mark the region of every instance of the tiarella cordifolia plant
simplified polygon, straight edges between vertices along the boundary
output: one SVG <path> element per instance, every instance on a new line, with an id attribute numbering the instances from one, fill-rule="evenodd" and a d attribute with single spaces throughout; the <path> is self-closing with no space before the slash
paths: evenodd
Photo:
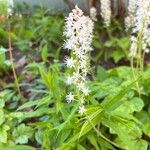
<path id="1" fill-rule="evenodd" d="M 131 59 L 131 66 L 134 79 L 136 80 L 136 76 L 138 76 L 138 74 L 135 74 L 134 64 L 136 64 L 136 68 L 138 72 L 139 68 L 142 73 L 143 71 L 144 65 L 144 61 L 145 53 L 147 53 L 149 52 L 150 44 L 150 1 L 148 0 L 137 0 L 135 3 L 135 15 L 133 20 L 134 20 L 132 25 L 131 42 L 130 52 L 129 55 Z M 136 82 L 136 84 L 139 95 L 141 95 L 141 89 L 138 82 Z"/>
<path id="2" fill-rule="evenodd" d="M 131 41 L 130 56 L 132 57 L 136 57 L 140 59 L 144 58 L 145 53 L 147 53 L 149 52 L 150 44 L 150 1 L 148 0 L 137 0 L 136 3 L 136 10 L 135 15 L 134 24 L 132 28 Z M 142 56 L 143 54 L 143 58 Z"/>
<path id="3" fill-rule="evenodd" d="M 136 0 L 129 0 L 128 3 L 128 15 L 125 19 L 125 24 L 126 30 L 127 30 L 132 27 L 134 22 L 135 16 L 136 5 L 134 4 L 136 4 Z"/>
<path id="4" fill-rule="evenodd" d="M 75 9 L 73 9 L 68 18 L 66 18 L 64 34 L 66 36 L 67 40 L 65 41 L 64 48 L 68 49 L 71 53 L 71 57 L 66 57 L 65 62 L 67 66 L 71 71 L 66 80 L 67 84 L 72 85 L 73 85 L 74 89 L 73 91 L 69 93 L 66 97 L 67 102 L 69 103 L 75 100 L 76 98 L 79 102 L 79 113 L 83 114 L 85 110 L 84 104 L 85 104 L 86 97 L 89 93 L 90 92 L 86 84 L 87 79 L 87 75 L 89 71 L 90 67 L 90 61 L 89 54 L 92 49 L 91 46 L 92 39 L 93 33 L 93 27 L 94 25 L 92 21 L 89 17 L 83 15 L 83 12 L 76 6 L 75 5 Z"/>
<path id="5" fill-rule="evenodd" d="M 101 6 L 101 15 L 104 21 L 105 26 L 108 27 L 110 25 L 111 21 L 111 1 L 109 0 L 100 0 Z"/>

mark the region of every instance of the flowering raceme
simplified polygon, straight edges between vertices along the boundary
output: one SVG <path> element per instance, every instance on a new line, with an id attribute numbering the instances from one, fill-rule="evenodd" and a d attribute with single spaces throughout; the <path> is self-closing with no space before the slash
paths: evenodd
<path id="1" fill-rule="evenodd" d="M 148 53 L 149 52 L 150 44 L 150 1 L 148 0 L 136 0 L 136 9 L 134 23 L 132 28 L 131 41 L 130 56 L 135 57 L 139 49 L 141 49 L 144 53 Z"/>
<path id="2" fill-rule="evenodd" d="M 105 26 L 108 27 L 110 25 L 111 21 L 111 0 L 100 0 L 101 6 L 101 15 L 104 21 Z"/>
<path id="3" fill-rule="evenodd" d="M 135 17 L 136 5 L 136 0 L 129 0 L 128 3 L 128 15 L 125 19 L 125 24 L 126 30 L 127 30 L 133 26 L 134 21 Z"/>
<path id="4" fill-rule="evenodd" d="M 88 73 L 90 68 L 90 60 L 89 55 L 90 51 L 92 51 L 91 45 L 93 34 L 93 27 L 94 25 L 92 21 L 89 17 L 83 15 L 83 11 L 76 6 L 75 5 L 75 9 L 73 9 L 68 18 L 66 18 L 64 33 L 65 37 L 67 38 L 64 44 L 64 48 L 68 49 L 71 53 L 71 56 L 65 58 L 65 63 L 67 66 L 71 71 L 66 80 L 66 84 L 73 85 L 74 89 L 74 92 L 70 92 L 66 97 L 67 102 L 69 103 L 73 101 L 74 99 L 78 99 L 80 104 L 79 109 L 79 113 L 83 114 L 85 110 L 84 104 L 85 102 L 86 97 L 89 93 L 90 92 L 86 84 L 87 76 Z"/>
<path id="5" fill-rule="evenodd" d="M 10 15 L 11 16 L 13 12 L 14 3 L 13 0 L 7 0 L 8 6 L 7 12 L 9 16 Z"/>

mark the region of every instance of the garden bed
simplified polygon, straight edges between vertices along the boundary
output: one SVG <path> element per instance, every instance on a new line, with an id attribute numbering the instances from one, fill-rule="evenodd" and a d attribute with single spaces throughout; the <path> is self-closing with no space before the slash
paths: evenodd
<path id="1" fill-rule="evenodd" d="M 42 8 L 36 8 L 36 13 L 25 15 L 19 13 L 7 14 L 0 14 L 0 97 L 0 149 L 5 150 L 97 150 L 148 150 L 150 147 L 150 104 L 149 100 L 150 96 L 150 55 L 146 49 L 142 49 L 143 43 L 147 44 L 145 48 L 149 48 L 148 42 L 149 25 L 144 32 L 138 30 L 133 34 L 134 25 L 127 31 L 123 22 L 107 17 L 99 20 L 95 18 L 84 16 L 83 11 L 76 6 L 72 12 L 67 17 L 63 14 L 51 15 Z M 146 2 L 145 7 L 149 11 L 150 2 Z M 133 35 L 139 35 L 134 37 L 138 41 L 134 43 Z M 137 53 L 133 53 L 136 47 Z"/>

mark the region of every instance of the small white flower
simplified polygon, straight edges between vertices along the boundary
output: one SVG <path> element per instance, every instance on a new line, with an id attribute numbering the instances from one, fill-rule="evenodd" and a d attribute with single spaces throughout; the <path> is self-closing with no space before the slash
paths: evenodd
<path id="1" fill-rule="evenodd" d="M 85 87 L 85 83 L 81 82 L 80 83 L 79 82 L 77 86 L 80 91 L 82 91 Z"/>
<path id="2" fill-rule="evenodd" d="M 83 17 L 83 11 L 82 10 L 78 8 L 77 4 L 75 7 L 76 8 L 72 10 L 72 11 L 74 15 L 74 19 L 76 19 L 76 20 L 80 18 L 82 15 Z"/>
<path id="3" fill-rule="evenodd" d="M 72 103 L 70 102 L 74 101 L 74 95 L 70 92 L 66 97 L 66 101 L 69 103 Z"/>
<path id="4" fill-rule="evenodd" d="M 71 85 L 72 83 L 72 77 L 68 76 L 66 79 L 66 84 Z"/>
<path id="5" fill-rule="evenodd" d="M 66 67 L 73 68 L 75 64 L 75 60 L 72 58 L 70 58 L 66 57 L 65 62 L 65 64 L 68 66 Z"/>
<path id="6" fill-rule="evenodd" d="M 70 49 L 69 50 L 73 48 L 74 44 L 73 40 L 67 40 L 64 44 L 64 48 L 66 49 Z"/>
<path id="7" fill-rule="evenodd" d="M 82 91 L 82 90 L 85 85 L 83 82 L 79 82 L 81 83 L 77 83 L 79 84 L 77 85 L 79 90 Z"/>
<path id="8" fill-rule="evenodd" d="M 82 91 L 85 96 L 87 96 L 90 92 L 90 90 L 84 85 L 86 84 L 82 82 L 77 85 L 77 86 L 80 91 Z"/>
<path id="9" fill-rule="evenodd" d="M 80 105 L 82 106 L 79 106 L 79 112 L 82 116 L 84 114 L 86 110 L 84 105 Z"/>
<path id="10" fill-rule="evenodd" d="M 145 53 L 149 53 L 150 51 L 150 49 L 146 48 L 145 51 Z"/>
<path id="11" fill-rule="evenodd" d="M 83 92 L 85 96 L 89 95 L 90 91 L 89 89 L 85 87 L 85 88 L 82 89 L 82 93 Z"/>
<path id="12" fill-rule="evenodd" d="M 79 72 L 74 72 L 72 78 L 72 82 L 76 85 L 77 84 L 79 79 L 80 79 L 80 75 Z"/>

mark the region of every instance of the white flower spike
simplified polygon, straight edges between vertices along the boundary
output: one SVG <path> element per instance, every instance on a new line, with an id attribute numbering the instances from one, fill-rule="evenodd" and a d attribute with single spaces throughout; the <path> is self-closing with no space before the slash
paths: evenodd
<path id="1" fill-rule="evenodd" d="M 81 114 L 85 111 L 83 104 L 86 97 L 89 93 L 90 92 L 87 86 L 86 85 L 87 75 L 89 71 L 90 67 L 90 60 L 89 55 L 91 51 L 92 50 L 91 45 L 93 34 L 93 30 L 94 24 L 92 20 L 88 17 L 83 14 L 82 10 L 80 10 L 76 5 L 75 7 L 66 19 L 64 33 L 65 38 L 66 36 L 66 42 L 65 40 L 64 48 L 68 49 L 71 53 L 71 57 L 70 58 L 66 58 L 65 63 L 67 67 L 71 69 L 70 73 L 66 80 L 67 84 L 72 85 L 73 85 L 75 94 L 73 95 L 77 95 L 77 99 L 79 99 L 80 109 L 79 107 L 79 111 Z M 71 94 L 67 95 L 67 102 L 72 102 L 74 97 L 73 96 L 72 92 Z"/>
<path id="2" fill-rule="evenodd" d="M 133 26 L 135 19 L 136 4 L 136 0 L 129 0 L 128 3 L 128 15 L 125 19 L 125 24 L 126 30 L 127 30 Z"/>
<path id="3" fill-rule="evenodd" d="M 148 53 L 150 49 L 150 1 L 148 0 L 136 0 L 136 9 L 134 23 L 132 27 L 131 42 L 130 54 L 128 54 L 132 57 L 136 56 L 138 50 L 138 46 L 140 42 L 141 44 L 141 46 L 140 46 L 143 51 L 143 52 Z"/>
<path id="4" fill-rule="evenodd" d="M 66 101 L 69 103 L 72 103 L 70 102 L 74 101 L 74 95 L 70 92 L 66 97 Z"/>
<path id="5" fill-rule="evenodd" d="M 101 15 L 104 21 L 105 26 L 108 27 L 110 25 L 111 21 L 111 0 L 100 0 L 101 6 L 100 11 L 101 9 Z"/>

